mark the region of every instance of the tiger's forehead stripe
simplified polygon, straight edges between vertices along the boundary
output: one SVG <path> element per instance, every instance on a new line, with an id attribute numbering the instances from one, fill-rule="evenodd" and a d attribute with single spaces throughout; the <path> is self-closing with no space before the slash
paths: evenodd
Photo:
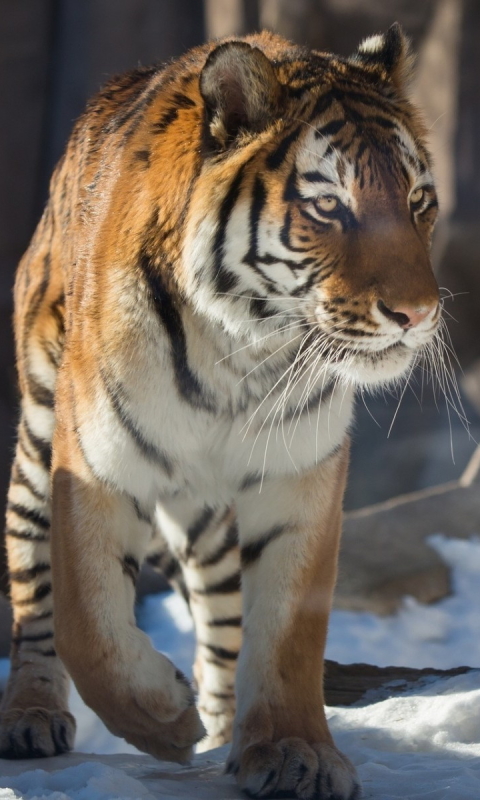
<path id="1" fill-rule="evenodd" d="M 383 163 L 383 169 L 389 173 L 399 188 L 409 188 L 421 178 L 424 183 L 434 183 L 427 163 L 423 161 L 412 135 L 400 121 L 390 119 L 385 125 L 382 117 L 370 116 L 355 124 L 348 118 L 335 118 L 316 127 L 312 124 L 298 145 L 297 162 L 298 177 L 305 187 L 301 193 L 305 197 L 330 193 L 333 189 L 338 190 L 352 189 L 353 182 L 359 179 L 361 188 L 365 185 L 365 179 L 369 185 L 380 180 L 379 168 Z M 336 114 L 340 114 L 342 109 L 337 107 Z"/>

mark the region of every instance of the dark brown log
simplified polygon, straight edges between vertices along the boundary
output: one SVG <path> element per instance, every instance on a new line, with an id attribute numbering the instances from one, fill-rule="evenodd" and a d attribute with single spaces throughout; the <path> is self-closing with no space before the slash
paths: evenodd
<path id="1" fill-rule="evenodd" d="M 325 665 L 325 688 L 326 704 L 332 706 L 344 705 L 349 706 L 363 699 L 366 702 L 376 702 L 381 697 L 386 697 L 398 695 L 413 687 L 417 682 L 428 677 L 449 678 L 468 672 L 470 668 L 464 666 L 448 670 L 440 670 L 432 668 L 416 669 L 398 666 L 380 667 L 362 663 L 345 665 L 332 661 L 326 660 Z M 383 689 L 382 693 L 371 691 Z M 370 691 L 372 696 L 367 696 Z"/>

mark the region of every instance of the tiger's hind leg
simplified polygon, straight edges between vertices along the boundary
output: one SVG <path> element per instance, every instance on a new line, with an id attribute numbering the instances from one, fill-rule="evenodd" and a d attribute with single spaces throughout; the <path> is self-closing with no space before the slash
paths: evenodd
<path id="1" fill-rule="evenodd" d="M 197 640 L 194 674 L 198 692 L 198 709 L 208 734 L 197 747 L 197 751 L 204 751 L 231 742 L 235 705 L 235 676 L 237 660 L 241 644 L 241 615 L 240 562 L 235 514 L 232 509 L 215 510 L 206 506 L 202 508 L 182 508 L 178 516 L 172 508 L 170 520 L 166 514 L 162 514 L 162 531 L 154 541 L 147 561 L 164 574 L 171 583 L 187 600 L 193 617 Z M 172 517 L 181 524 L 171 526 Z"/>
<path id="2" fill-rule="evenodd" d="M 52 593 L 50 561 L 50 461 L 54 416 L 53 401 L 57 368 L 61 355 L 63 321 L 61 289 L 52 274 L 50 254 L 43 252 L 26 259 L 20 269 L 17 290 L 23 301 L 17 304 L 16 319 L 17 352 L 22 404 L 17 443 L 8 496 L 6 527 L 6 541 L 14 622 L 12 635 L 11 672 L 0 710 L 0 756 L 10 758 L 50 756 L 72 749 L 76 724 L 68 709 L 68 674 L 55 652 L 54 641 Z"/>

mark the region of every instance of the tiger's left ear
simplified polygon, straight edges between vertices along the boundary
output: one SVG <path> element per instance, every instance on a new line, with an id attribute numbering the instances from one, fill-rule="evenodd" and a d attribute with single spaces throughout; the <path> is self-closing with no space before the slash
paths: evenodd
<path id="1" fill-rule="evenodd" d="M 379 77 L 390 81 L 399 90 L 407 88 L 412 73 L 414 58 L 411 53 L 409 41 L 398 22 L 395 22 L 385 34 L 375 35 L 364 40 L 350 59 L 351 61 L 368 66 L 379 73 Z"/>
<path id="2" fill-rule="evenodd" d="M 200 91 L 205 103 L 209 144 L 213 149 L 224 149 L 232 144 L 241 132 L 260 133 L 281 113 L 283 89 L 276 76 L 272 63 L 259 49 L 241 41 L 231 41 L 219 46 L 210 53 L 200 76 Z"/>

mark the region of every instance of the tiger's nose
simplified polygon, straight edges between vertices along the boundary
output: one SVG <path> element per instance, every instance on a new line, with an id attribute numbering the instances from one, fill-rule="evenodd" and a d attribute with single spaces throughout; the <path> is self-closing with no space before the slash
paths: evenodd
<path id="1" fill-rule="evenodd" d="M 397 306 L 393 309 L 388 308 L 382 300 L 378 300 L 377 306 L 381 313 L 388 319 L 395 322 L 403 329 L 407 330 L 417 326 L 421 322 L 427 318 L 432 312 L 436 310 L 438 303 L 420 306 L 416 308 L 409 306 Z"/>

